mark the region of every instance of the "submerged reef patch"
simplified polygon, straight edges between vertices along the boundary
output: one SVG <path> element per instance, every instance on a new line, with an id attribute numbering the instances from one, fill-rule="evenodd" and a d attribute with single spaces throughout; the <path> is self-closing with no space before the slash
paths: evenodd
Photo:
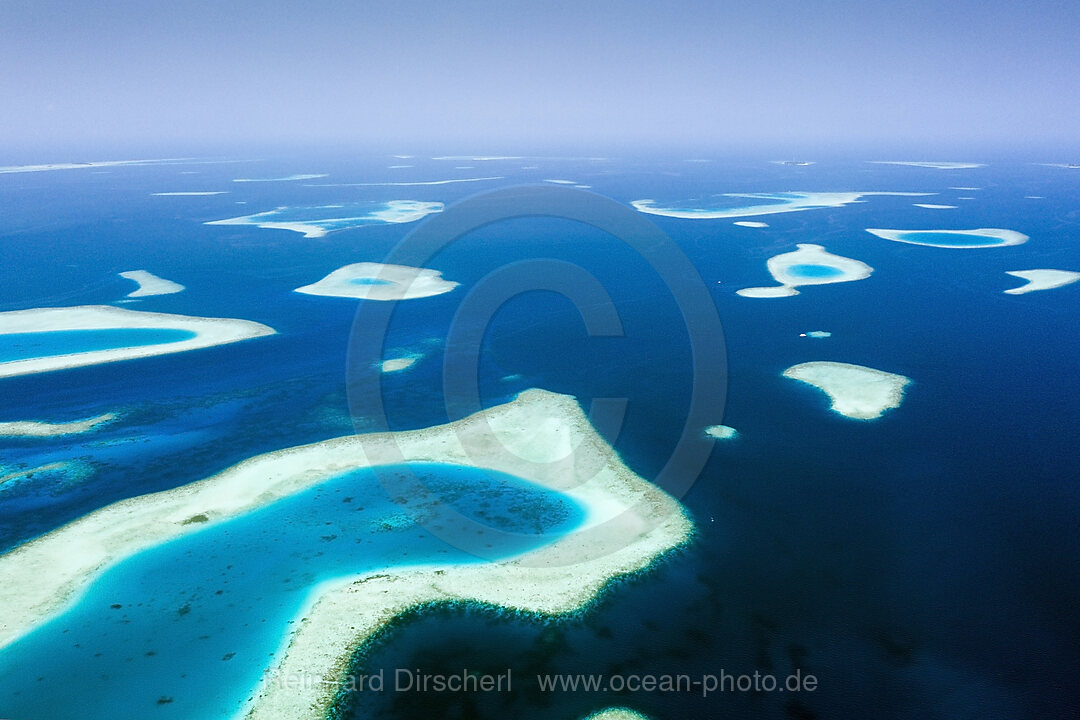
<path id="1" fill-rule="evenodd" d="M 110 306 L 77 306 L 56 308 L 38 308 L 0 313 L 0 378 L 31 374 L 200 349 L 275 334 L 276 330 L 256 322 L 237 319 L 198 317 L 127 310 Z"/>
<path id="2" fill-rule="evenodd" d="M 865 279 L 871 275 L 873 268 L 860 261 L 832 254 L 826 251 L 823 246 L 815 244 L 798 244 L 796 251 L 776 255 L 767 261 L 767 269 L 780 286 L 746 288 L 735 291 L 739 296 L 757 298 L 785 297 L 798 294 L 797 286 L 827 284 Z"/>
<path id="3" fill-rule="evenodd" d="M 630 203 L 636 209 L 645 213 L 683 219 L 714 219 L 774 214 L 843 206 L 862 201 L 862 197 L 887 195 L 898 196 L 925 196 L 933 193 L 899 192 L 782 192 L 778 193 L 727 193 L 713 197 L 713 204 L 698 200 L 662 205 L 651 199 L 634 200 Z M 757 204 L 736 203 L 743 199 L 763 201 Z M 716 200 L 724 201 L 717 204 Z"/>
<path id="4" fill-rule="evenodd" d="M 428 297 L 448 293 L 460 284 L 444 279 L 440 271 L 429 269 L 398 265 L 369 262 L 362 262 L 344 266 L 334 271 L 318 282 L 298 288 L 294 292 L 311 295 L 390 301 Z"/>

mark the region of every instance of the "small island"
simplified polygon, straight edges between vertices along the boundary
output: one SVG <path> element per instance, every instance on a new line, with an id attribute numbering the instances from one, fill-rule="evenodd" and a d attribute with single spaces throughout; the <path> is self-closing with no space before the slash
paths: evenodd
<path id="1" fill-rule="evenodd" d="M 201 349 L 276 334 L 274 329 L 260 323 L 239 319 L 199 317 L 127 310 L 110 306 L 75 306 L 77 307 L 38 308 L 0 313 L 0 378 L 31 374 Z"/>
<path id="2" fill-rule="evenodd" d="M 0 422 L 0 437 L 33 437 L 38 438 L 71 435 L 89 432 L 116 419 L 116 413 L 109 412 L 93 417 L 80 420 L 56 423 L 37 421 L 14 421 Z"/>
<path id="3" fill-rule="evenodd" d="M 863 366 L 845 363 L 817 361 L 794 365 L 783 372 L 783 376 L 803 382 L 821 390 L 830 398 L 832 411 L 849 418 L 861 420 L 870 420 L 878 418 L 886 411 L 900 406 L 911 378 Z"/>
<path id="4" fill-rule="evenodd" d="M 186 289 L 184 285 L 161 278 L 145 270 L 135 270 L 118 273 L 120 277 L 136 282 L 138 287 L 135 291 L 128 293 L 127 297 L 134 298 L 178 293 Z"/>
<path id="5" fill-rule="evenodd" d="M 1062 287 L 1080 281 L 1080 272 L 1050 269 L 1034 269 L 1019 271 L 1007 271 L 1006 274 L 1026 280 L 1027 284 L 1017 287 L 1002 291 L 1007 294 L 1017 295 Z"/>
<path id="6" fill-rule="evenodd" d="M 828 253 L 821 244 L 797 244 L 797 250 L 772 257 L 767 262 L 767 269 L 780 286 L 753 287 L 736 290 L 737 294 L 744 297 L 759 298 L 786 297 L 799 294 L 798 286 L 827 284 L 860 280 L 869 277 L 874 269 L 860 261 Z"/>
<path id="7" fill-rule="evenodd" d="M 235 716 L 256 720 L 321 720 L 332 706 L 339 683 L 349 675 L 354 650 L 406 610 L 440 602 L 476 602 L 523 612 L 556 615 L 574 612 L 592 601 L 614 578 L 646 569 L 664 554 L 690 540 L 693 524 L 678 501 L 630 470 L 594 428 L 574 398 L 534 388 L 520 393 L 515 400 L 448 424 L 416 430 L 341 437 L 255 456 L 210 478 L 167 491 L 127 499 L 101 509 L 0 555 L 0 601 L 6 612 L 0 628 L 0 647 L 9 645 L 80 601 L 105 572 L 127 558 L 260 510 L 353 471 L 418 462 L 506 473 L 569 499 L 582 509 L 581 520 L 543 545 L 507 557 L 464 563 L 393 564 L 359 575 L 328 579 L 317 586 L 294 620 L 282 625 L 280 651 L 251 661 L 269 677 L 313 676 L 327 681 L 308 685 L 268 682 L 237 690 L 243 709 Z"/>
<path id="8" fill-rule="evenodd" d="M 390 301 L 429 297 L 449 292 L 460 284 L 444 279 L 440 271 L 407 266 L 369 262 L 362 262 L 344 266 L 334 271 L 318 282 L 298 288 L 294 292 L 310 295 L 386 301 Z"/>
<path id="9" fill-rule="evenodd" d="M 908 230 L 868 228 L 867 232 L 883 239 L 911 244 L 943 248 L 979 248 L 1012 246 L 1025 243 L 1030 237 L 1014 230 L 996 228 L 980 228 L 968 230 Z"/>

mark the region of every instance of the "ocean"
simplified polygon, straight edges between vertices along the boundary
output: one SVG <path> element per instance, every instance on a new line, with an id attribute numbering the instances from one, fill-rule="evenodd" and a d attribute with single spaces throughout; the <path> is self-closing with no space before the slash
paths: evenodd
<path id="1" fill-rule="evenodd" d="M 410 668 L 429 673 L 514 670 L 513 693 L 355 692 L 341 700 L 339 717 L 573 718 L 616 704 L 654 717 L 875 718 L 1049 718 L 1080 713 L 1079 659 L 1080 501 L 1074 450 L 1080 424 L 1079 284 L 1016 296 L 1003 293 L 1023 282 L 1005 272 L 1043 268 L 1080 270 L 1080 171 L 1012 158 L 974 168 L 944 169 L 838 160 L 799 166 L 744 159 L 461 158 L 313 157 L 183 162 L 0 174 L 0 312 L 46 307 L 112 304 L 126 309 L 257 321 L 279 334 L 201 350 L 0 379 L 0 421 L 68 421 L 114 412 L 119 418 L 83 435 L 0 440 L 0 549 L 8 550 L 114 501 L 192 483 L 258 454 L 359 431 L 424 428 L 462 415 L 443 373 L 471 350 L 445 342 L 463 327 L 482 337 L 475 374 L 481 405 L 494 406 L 533 386 L 575 395 L 586 409 L 594 399 L 625 398 L 623 423 L 602 430 L 630 467 L 649 481 L 661 474 L 684 432 L 691 400 L 703 383 L 727 388 L 707 423 L 734 426 L 737 438 L 713 441 L 691 427 L 692 443 L 715 444 L 704 467 L 675 468 L 670 485 L 697 525 L 694 540 L 637 577 L 615 581 L 593 605 L 570 617 L 541 619 L 465 604 L 413 613 L 384 632 L 356 658 L 364 672 Z M 666 234 L 697 271 L 679 281 L 706 288 L 723 326 L 723 340 L 704 348 L 652 257 L 594 227 L 555 217 L 517 217 L 479 227 L 442 248 L 424 264 L 460 286 L 441 295 L 399 301 L 381 338 L 383 355 L 417 357 L 415 365 L 393 374 L 350 362 L 372 350 L 352 348 L 376 301 L 293 293 L 347 264 L 383 261 L 410 232 L 437 217 L 343 220 L 398 200 L 445 206 L 493 189 L 533 185 L 570 188 L 622 203 L 651 198 L 656 206 L 725 210 L 764 202 L 724 193 L 928 193 L 867 195 L 847 204 L 769 214 L 690 218 L 638 213 Z M 842 417 L 820 390 L 781 376 L 786 367 L 809 361 L 850 362 L 911 378 L 901 405 L 870 421 Z M 814 691 L 789 692 L 594 690 L 548 693 L 535 677 L 544 674 L 736 676 L 814 674 Z M 807 242 L 874 268 L 866 279 L 802 286 L 790 297 L 742 298 L 739 288 L 775 285 L 765 261 Z M 493 274 L 540 260 L 582 270 L 611 298 L 584 310 L 542 283 L 472 316 L 458 309 L 483 306 Z M 866 228 L 912 230 L 1007 228 L 1031 239 L 1005 247 L 929 247 L 875 237 Z M 246 224 L 205 223 L 278 210 L 277 218 L 330 220 L 323 236 Z M 121 303 L 136 286 L 116 274 L 138 268 L 183 285 L 184 291 Z M 588 322 L 601 305 L 618 311 L 620 333 L 591 333 Z M 386 418 L 356 416 L 357 399 L 376 386 Z M 722 373 L 694 374 L 694 350 L 716 353 Z M 833 271 L 811 270 L 812 281 L 833 280 Z M 157 195 L 153 193 L 222 191 L 219 195 Z M 19 716 L 0 697 L 0 714 Z"/>

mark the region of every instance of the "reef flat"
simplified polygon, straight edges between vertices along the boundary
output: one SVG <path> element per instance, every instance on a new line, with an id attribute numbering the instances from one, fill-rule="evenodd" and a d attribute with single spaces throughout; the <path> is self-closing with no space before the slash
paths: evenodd
<path id="1" fill-rule="evenodd" d="M 78 434 L 88 432 L 115 419 L 118 415 L 110 412 L 86 419 L 66 422 L 55 423 L 36 421 L 14 421 L 0 422 L 0 437 L 48 437 Z"/>
<path id="2" fill-rule="evenodd" d="M 917 197 L 929 195 L 933 193 L 903 192 L 781 192 L 777 193 L 726 193 L 713 197 L 765 201 L 759 204 L 730 207 L 691 205 L 684 203 L 663 206 L 653 199 L 633 200 L 630 204 L 637 210 L 650 214 L 683 219 L 714 219 L 765 215 L 844 206 L 862 201 L 863 196 L 906 196 Z"/>
<path id="3" fill-rule="evenodd" d="M 269 682 L 259 685 L 241 716 L 248 718 L 322 718 L 332 703 L 337 684 L 347 672 L 354 648 L 410 607 L 441 601 L 470 600 L 525 611 L 552 614 L 571 612 L 589 602 L 611 578 L 642 569 L 689 538 L 693 526 L 678 502 L 631 471 L 595 431 L 573 397 L 533 389 L 521 393 L 515 400 L 445 425 L 410 431 L 344 437 L 259 455 L 210 478 L 177 489 L 125 500 L 97 511 L 0 556 L 0 573 L 9 580 L 0 589 L 0 602 L 7 611 L 0 623 L 0 646 L 6 646 L 69 606 L 107 569 L 131 555 L 264 506 L 351 470 L 410 462 L 437 462 L 509 473 L 571 498 L 585 510 L 581 525 L 550 544 L 512 557 L 471 565 L 436 564 L 395 568 L 325 583 L 317 589 L 295 623 L 290 624 L 277 658 L 266 671 L 277 676 L 317 676 L 327 680 L 309 687 Z"/>
<path id="4" fill-rule="evenodd" d="M 135 291 L 128 293 L 127 297 L 134 298 L 177 293 L 185 290 L 185 286 L 181 284 L 161 278 L 145 270 L 137 270 L 118 273 L 121 277 L 136 282 L 138 286 Z"/>
<path id="5" fill-rule="evenodd" d="M 429 297 L 449 292 L 460 284 L 444 279 L 440 271 L 399 265 L 370 262 L 363 262 L 343 266 L 315 283 L 298 288 L 294 292 L 311 295 L 389 301 Z"/>
<path id="6" fill-rule="evenodd" d="M 200 349 L 275 334 L 275 330 L 260 323 L 239 319 L 202 317 L 135 311 L 109 306 L 87 306 L 27 309 L 0 313 L 0 378 L 31 374 Z"/>
<path id="7" fill-rule="evenodd" d="M 968 230 L 908 230 L 868 228 L 867 232 L 883 239 L 911 244 L 944 248 L 975 248 L 1013 246 L 1025 243 L 1030 238 L 1026 235 L 1013 230 L 997 228 L 980 228 Z"/>
<path id="8" fill-rule="evenodd" d="M 1037 291 L 1059 288 L 1077 282 L 1080 278 L 1080 272 L 1050 269 L 1034 269 L 1022 271 L 1007 271 L 1006 274 L 1026 280 L 1026 284 L 1018 287 L 1004 290 L 1003 293 L 1017 295 Z"/>
<path id="9" fill-rule="evenodd" d="M 766 263 L 768 270 L 780 286 L 755 287 L 736 290 L 737 294 L 744 297 L 759 298 L 785 297 L 798 294 L 797 286 L 828 284 L 866 279 L 874 269 L 861 261 L 829 253 L 821 245 L 806 243 L 797 245 L 797 250 L 773 256 Z"/>
<path id="10" fill-rule="evenodd" d="M 783 376 L 808 384 L 824 392 L 832 401 L 831 410 L 848 418 L 866 420 L 878 418 L 887 410 L 899 407 L 903 399 L 906 386 L 911 382 L 909 377 L 854 364 L 818 361 L 798 364 L 790 367 L 783 372 Z"/>

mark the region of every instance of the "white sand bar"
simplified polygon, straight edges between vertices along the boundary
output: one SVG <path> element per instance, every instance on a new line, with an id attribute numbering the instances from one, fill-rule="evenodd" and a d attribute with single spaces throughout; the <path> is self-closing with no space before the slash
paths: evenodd
<path id="1" fill-rule="evenodd" d="M 517 476 L 564 495 L 584 508 L 583 524 L 550 544 L 513 557 L 465 565 L 431 565 L 389 568 L 322 584 L 283 634 L 283 644 L 265 669 L 269 676 L 320 676 L 331 682 L 296 687 L 270 681 L 257 686 L 242 716 L 251 720 L 321 720 L 332 702 L 336 681 L 345 678 L 354 649 L 407 608 L 438 601 L 471 600 L 529 612 L 560 614 L 581 609 L 613 578 L 647 568 L 661 555 L 689 540 L 693 524 L 677 501 L 630 470 L 592 427 L 574 398 L 536 389 L 525 391 L 513 401 L 446 425 L 410 431 L 338 438 L 256 456 L 205 480 L 172 490 L 125 500 L 94 512 L 0 556 L 0 608 L 0 646 L 7 645 L 71 605 L 109 567 L 134 554 L 196 530 L 242 514 L 355 469 L 404 462 L 439 462 L 493 470 Z M 184 522 L 203 515 L 207 523 Z"/>
<path id="2" fill-rule="evenodd" d="M 434 186 L 461 183 L 492 181 L 504 179 L 504 176 L 489 176 L 491 177 L 468 178 L 448 179 L 428 181 L 416 181 L 408 182 L 404 181 L 394 182 L 375 182 L 353 183 L 323 183 L 306 185 L 313 187 L 361 187 L 384 186 Z"/>
<path id="3" fill-rule="evenodd" d="M 1030 237 L 1014 230 L 995 228 L 979 228 L 967 230 L 909 230 L 868 228 L 866 231 L 878 237 L 888 240 L 924 246 L 959 249 L 1012 246 L 1025 243 Z M 973 242 L 969 244 L 958 243 L 954 244 L 935 242 L 931 239 L 918 239 L 921 234 L 937 234 L 957 236 L 959 241 L 969 237 Z"/>
<path id="4" fill-rule="evenodd" d="M 958 206 L 950 205 L 938 204 L 934 204 L 914 203 L 912 206 L 927 209 L 957 209 Z"/>
<path id="5" fill-rule="evenodd" d="M 312 295 L 390 301 L 434 296 L 452 291 L 459 283 L 445 280 L 440 271 L 399 265 L 364 262 L 347 265 L 334 271 L 318 282 L 298 288 L 294 292 Z"/>
<path id="6" fill-rule="evenodd" d="M 286 182 L 307 180 L 323 178 L 329 175 L 325 173 L 319 174 L 295 174 L 283 177 L 263 178 L 239 178 L 233 179 L 233 183 L 248 183 L 271 182 Z"/>
<path id="7" fill-rule="evenodd" d="M 131 280 L 137 283 L 139 287 L 134 291 L 126 296 L 133 298 L 177 293 L 186 289 L 184 285 L 161 278 L 145 270 L 137 270 L 118 273 L 121 277 Z"/>
<path id="8" fill-rule="evenodd" d="M 611 707 L 596 712 L 587 716 L 582 720 L 649 720 L 649 717 L 632 709 L 623 707 Z"/>
<path id="9" fill-rule="evenodd" d="M 300 233 L 306 238 L 322 238 L 330 231 L 354 228 L 374 224 L 389 224 L 414 222 L 432 213 L 442 212 L 443 203 L 408 200 L 394 200 L 386 202 L 370 202 L 354 203 L 350 206 L 334 205 L 300 208 L 280 207 L 273 210 L 237 217 L 205 222 L 206 225 L 250 225 L 265 229 L 282 229 Z"/>
<path id="10" fill-rule="evenodd" d="M 109 167 L 115 167 L 131 165 L 146 165 L 174 163 L 186 160 L 185 158 L 174 158 L 170 159 L 130 160 L 55 163 L 15 166 L 0 166 L 0 174 L 32 172 Z"/>
<path id="11" fill-rule="evenodd" d="M 809 384 L 825 392 L 832 401 L 831 410 L 848 418 L 867 420 L 878 418 L 887 410 L 898 407 L 902 402 L 906 386 L 910 383 L 910 379 L 904 376 L 854 364 L 819 361 L 794 365 L 783 372 L 783 376 Z"/>
<path id="12" fill-rule="evenodd" d="M 48 437 L 78 434 L 88 432 L 115 419 L 117 415 L 111 412 L 81 420 L 56 423 L 33 421 L 22 421 L 0 422 L 0 437 Z"/>
<path id="13" fill-rule="evenodd" d="M 418 360 L 420 356 L 405 356 L 402 357 L 387 359 L 380 364 L 381 371 L 385 373 L 402 371 L 414 365 Z"/>
<path id="14" fill-rule="evenodd" d="M 40 308 L 0 313 L 0 334 L 31 333 L 55 331 L 133 328 L 186 330 L 195 333 L 194 338 L 151 345 L 125 347 L 0 362 L 0 378 L 31 374 L 200 349 L 275 334 L 276 330 L 259 323 L 240 319 L 210 318 L 136 311 L 108 306 L 77 306 L 57 308 Z"/>
<path id="15" fill-rule="evenodd" d="M 860 261 L 829 253 L 819 244 L 797 244 L 797 250 L 772 257 L 767 262 L 767 269 L 780 285 L 772 287 L 757 287 L 740 289 L 735 292 L 744 297 L 761 298 L 784 297 L 798 294 L 797 286 L 838 283 L 865 279 L 871 275 L 873 268 Z M 817 271 L 818 274 L 807 274 L 806 270 Z"/>
<path id="16" fill-rule="evenodd" d="M 1029 281 L 1024 285 L 1002 291 L 1003 293 L 1017 295 L 1037 291 L 1058 288 L 1077 282 L 1080 278 L 1080 272 L 1050 269 L 1035 269 L 1020 271 L 1007 271 L 1008 275 L 1014 276 Z"/>
<path id="17" fill-rule="evenodd" d="M 737 429 L 726 425 L 713 425 L 705 428 L 704 432 L 708 436 L 717 439 L 726 440 L 735 439 L 738 435 Z"/>
<path id="18" fill-rule="evenodd" d="M 737 226 L 753 228 L 761 228 L 770 227 L 767 223 L 755 221 L 735 221 L 733 224 Z"/>
<path id="19" fill-rule="evenodd" d="M 194 196 L 212 196 L 216 195 L 227 194 L 228 191 L 177 191 L 173 192 L 161 192 L 151 193 L 152 196 L 167 197 Z"/>
<path id="20" fill-rule="evenodd" d="M 843 206 L 861 201 L 862 197 L 883 195 L 920 197 L 934 194 L 933 193 L 889 192 L 782 192 L 780 193 L 725 193 L 721 197 L 768 200 L 768 203 L 738 207 L 710 208 L 681 208 L 658 206 L 655 200 L 647 199 L 631 201 L 631 205 L 641 212 L 651 214 L 684 219 L 714 219 L 774 214 Z"/>
<path id="21" fill-rule="evenodd" d="M 961 162 L 914 161 L 869 161 L 875 164 L 886 164 L 893 165 L 910 166 L 934 169 L 950 170 L 959 169 L 971 169 L 983 167 L 986 165 L 981 163 Z"/>

